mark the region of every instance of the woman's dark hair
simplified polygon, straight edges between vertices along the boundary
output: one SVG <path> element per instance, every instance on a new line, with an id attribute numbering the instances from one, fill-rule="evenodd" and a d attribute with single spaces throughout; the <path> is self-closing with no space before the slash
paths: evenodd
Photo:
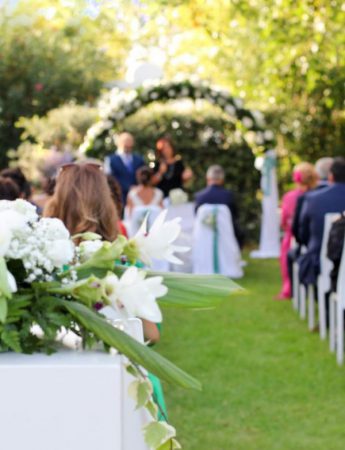
<path id="1" fill-rule="evenodd" d="M 335 157 L 332 165 L 330 171 L 333 176 L 334 180 L 334 182 L 339 183 L 345 183 L 345 158 L 343 157 Z"/>
<path id="2" fill-rule="evenodd" d="M 122 217 L 123 206 L 122 197 L 122 192 L 121 187 L 116 178 L 111 175 L 107 175 L 107 180 L 111 193 L 114 202 L 116 207 L 117 211 L 119 217 Z"/>
<path id="3" fill-rule="evenodd" d="M 3 177 L 11 179 L 17 186 L 19 190 L 19 196 L 23 197 L 25 199 L 29 199 L 31 195 L 31 186 L 20 168 L 8 168 L 1 171 L 0 174 Z"/>
<path id="4" fill-rule="evenodd" d="M 147 166 L 143 166 L 137 170 L 136 175 L 137 183 L 142 185 L 145 186 L 150 186 L 151 184 L 152 176 L 153 174 L 151 169 Z"/>
<path id="5" fill-rule="evenodd" d="M 174 155 L 175 155 L 175 147 L 172 139 L 170 135 L 165 135 L 158 139 L 158 140 L 156 143 L 156 147 L 158 152 L 161 152 L 163 147 L 165 143 L 169 144 L 172 150 Z"/>
<path id="6" fill-rule="evenodd" d="M 2 176 L 0 176 L 0 200 L 16 200 L 20 195 L 19 189 L 17 185 L 11 178 L 7 178 Z"/>

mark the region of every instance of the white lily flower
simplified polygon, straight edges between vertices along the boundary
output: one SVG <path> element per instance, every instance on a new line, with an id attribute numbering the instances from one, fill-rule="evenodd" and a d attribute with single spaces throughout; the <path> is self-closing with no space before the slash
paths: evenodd
<path id="1" fill-rule="evenodd" d="M 189 247 L 174 245 L 181 232 L 180 218 L 176 218 L 165 222 L 167 210 L 163 210 L 159 215 L 154 222 L 148 233 L 147 230 L 147 221 L 148 217 L 146 217 L 142 225 L 137 233 L 132 240 L 137 245 L 142 262 L 149 265 L 152 263 L 152 259 L 157 259 L 164 260 L 176 264 L 182 264 L 184 263 L 173 254 L 176 252 L 185 252 L 189 251 Z"/>
<path id="2" fill-rule="evenodd" d="M 8 271 L 7 272 L 7 277 L 8 283 L 10 290 L 11 293 L 13 293 L 17 292 L 17 285 L 16 280 L 12 273 Z"/>
<path id="3" fill-rule="evenodd" d="M 103 246 L 103 242 L 100 240 L 88 240 L 80 243 L 79 247 L 81 256 L 81 260 L 82 262 L 86 261 L 91 258 L 92 255 L 96 252 Z"/>
<path id="4" fill-rule="evenodd" d="M 163 277 L 153 277 L 145 279 L 145 272 L 139 270 L 134 266 L 127 269 L 120 278 L 114 274 L 110 274 L 104 279 L 106 293 L 113 307 L 120 312 L 124 309 L 129 317 L 137 317 L 157 323 L 162 321 L 162 315 L 156 300 L 157 298 L 165 296 L 168 291 L 167 287 L 162 284 Z"/>
<path id="5" fill-rule="evenodd" d="M 6 223 L 0 221 L 0 258 L 1 257 L 5 256 L 10 246 L 12 238 L 12 233 L 9 227 Z M 0 219 L 1 221 L 1 213 L 0 215 Z"/>

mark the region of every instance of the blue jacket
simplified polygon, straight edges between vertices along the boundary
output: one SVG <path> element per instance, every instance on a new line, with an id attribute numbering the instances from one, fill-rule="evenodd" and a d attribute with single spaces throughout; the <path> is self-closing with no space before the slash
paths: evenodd
<path id="1" fill-rule="evenodd" d="M 136 154 L 132 154 L 132 167 L 129 169 L 124 163 L 122 159 L 119 154 L 114 154 L 110 157 L 109 161 L 111 173 L 117 180 L 121 186 L 123 199 L 124 203 L 126 202 L 127 195 L 131 187 L 132 186 L 137 184 L 136 177 L 136 171 L 141 167 L 145 165 L 144 159 L 140 155 Z"/>
<path id="2" fill-rule="evenodd" d="M 322 243 L 324 227 L 324 218 L 327 213 L 340 213 L 345 211 L 345 183 L 335 183 L 329 187 L 309 194 L 305 198 L 300 218 L 299 233 L 301 243 L 307 247 L 307 253 L 301 256 L 300 264 L 301 268 L 300 277 L 305 284 L 314 283 L 319 272 L 319 260 Z"/>

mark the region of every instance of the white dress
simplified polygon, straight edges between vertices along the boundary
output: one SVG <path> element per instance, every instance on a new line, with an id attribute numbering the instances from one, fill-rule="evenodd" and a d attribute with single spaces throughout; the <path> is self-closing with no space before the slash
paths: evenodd
<path id="1" fill-rule="evenodd" d="M 136 189 L 131 190 L 128 195 L 128 196 L 132 203 L 134 207 L 137 206 L 160 206 L 163 199 L 163 193 L 160 189 L 156 188 L 154 188 L 154 194 L 150 203 L 144 203 L 142 199 L 139 196 Z"/>

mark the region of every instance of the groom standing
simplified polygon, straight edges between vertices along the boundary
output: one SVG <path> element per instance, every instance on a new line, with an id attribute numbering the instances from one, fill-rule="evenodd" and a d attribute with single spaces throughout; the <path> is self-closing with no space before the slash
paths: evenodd
<path id="1" fill-rule="evenodd" d="M 136 173 L 139 168 L 145 165 L 144 160 L 140 155 L 133 153 L 134 139 L 132 135 L 127 132 L 123 132 L 118 137 L 116 142 L 117 144 L 117 151 L 105 160 L 105 172 L 114 176 L 121 186 L 122 192 L 123 204 L 126 205 L 127 194 L 132 186 L 137 184 L 136 177 Z"/>

